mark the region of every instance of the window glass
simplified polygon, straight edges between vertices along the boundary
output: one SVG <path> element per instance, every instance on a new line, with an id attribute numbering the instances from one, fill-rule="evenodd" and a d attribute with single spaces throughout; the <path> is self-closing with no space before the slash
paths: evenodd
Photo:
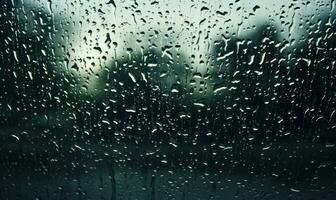
<path id="1" fill-rule="evenodd" d="M 180 199 L 184 200 L 199 199 L 335 199 L 336 193 L 336 37 L 336 2 L 332 0 L 307 1 L 303 0 L 214 0 L 209 2 L 198 0 L 155 0 L 151 1 L 139 0 L 3 0 L 0 8 L 0 199 L 109 199 L 113 200 L 128 199 Z"/>

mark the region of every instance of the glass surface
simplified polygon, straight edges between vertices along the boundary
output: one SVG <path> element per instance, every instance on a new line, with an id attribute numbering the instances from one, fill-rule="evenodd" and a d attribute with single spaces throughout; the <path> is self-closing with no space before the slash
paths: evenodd
<path id="1" fill-rule="evenodd" d="M 0 6 L 0 199 L 38 199 L 73 200 L 102 199 L 121 200 L 125 199 L 152 200 L 264 199 L 277 200 L 289 199 L 330 200 L 336 199 L 336 2 L 332 0 L 250 0 L 222 0 L 218 1 L 182 0 L 95 0 L 2 0 Z"/>

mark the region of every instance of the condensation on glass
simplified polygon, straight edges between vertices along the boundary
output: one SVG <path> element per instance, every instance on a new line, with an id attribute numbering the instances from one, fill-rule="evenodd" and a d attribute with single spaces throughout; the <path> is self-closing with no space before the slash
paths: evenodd
<path id="1" fill-rule="evenodd" d="M 112 199 L 157 199 L 203 200 L 208 199 L 334 199 L 336 195 L 336 37 L 336 2 L 332 0 L 309 1 L 305 0 L 225 0 L 219 1 L 181 0 L 177 1 L 113 0 L 4 0 L 0 6 L 0 142 L 0 199 Z"/>

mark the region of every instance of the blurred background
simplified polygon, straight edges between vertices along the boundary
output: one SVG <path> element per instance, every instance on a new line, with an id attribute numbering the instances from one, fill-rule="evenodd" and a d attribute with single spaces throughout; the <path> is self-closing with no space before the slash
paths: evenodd
<path id="1" fill-rule="evenodd" d="M 262 0 L 250 1 L 240 0 L 210 1 L 124 1 L 112 0 L 106 1 L 24 0 L 5 0 L 0 6 L 0 187 L 0 199 L 112 199 L 179 199 L 183 200 L 196 199 L 335 199 L 336 191 L 336 71 L 335 67 L 336 37 L 335 0 L 322 0 L 313 2 L 302 0 L 288 1 Z"/>

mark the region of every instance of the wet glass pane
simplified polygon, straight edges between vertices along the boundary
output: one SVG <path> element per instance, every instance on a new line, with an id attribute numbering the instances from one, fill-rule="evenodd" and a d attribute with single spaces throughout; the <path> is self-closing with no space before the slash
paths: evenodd
<path id="1" fill-rule="evenodd" d="M 321 199 L 330 200 L 336 197 L 336 3 L 332 0 L 309 1 L 305 0 L 216 0 L 207 2 L 199 0 L 160 1 L 130 0 L 2 0 L 0 9 L 0 199 L 72 199 L 150 200 L 263 199 Z"/>

